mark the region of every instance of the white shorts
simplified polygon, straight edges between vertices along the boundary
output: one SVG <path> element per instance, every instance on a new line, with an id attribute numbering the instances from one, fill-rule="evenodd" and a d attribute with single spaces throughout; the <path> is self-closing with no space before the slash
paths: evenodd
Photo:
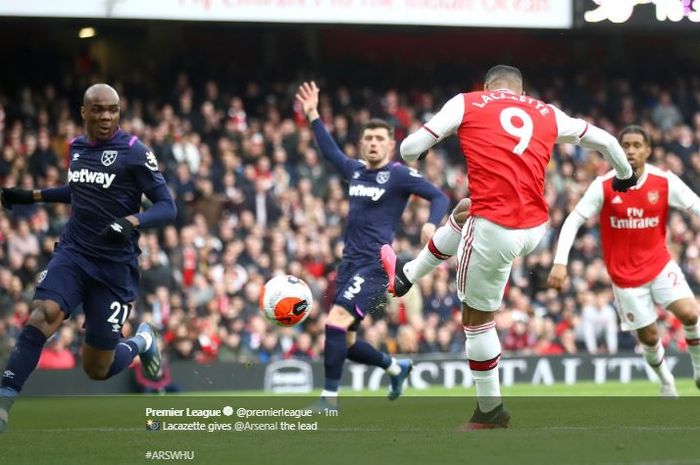
<path id="1" fill-rule="evenodd" d="M 462 230 L 462 235 L 457 255 L 458 261 L 457 282 L 458 298 L 469 307 L 482 311 L 495 311 L 500 308 L 505 288 L 509 278 L 512 265 L 515 258 L 529 254 L 536 248 L 546 231 L 546 223 L 533 228 L 523 229 L 512 229 L 503 227 L 482 217 L 469 216 Z"/>
<path id="2" fill-rule="evenodd" d="M 629 288 L 621 288 L 613 285 L 613 291 L 617 305 L 617 310 L 621 323 L 621 330 L 626 331 L 636 330 L 650 325 L 657 320 L 655 304 L 665 308 L 675 301 L 685 298 L 695 298 L 680 268 L 675 261 L 671 260 L 657 276 L 650 282 L 639 287 Z"/>

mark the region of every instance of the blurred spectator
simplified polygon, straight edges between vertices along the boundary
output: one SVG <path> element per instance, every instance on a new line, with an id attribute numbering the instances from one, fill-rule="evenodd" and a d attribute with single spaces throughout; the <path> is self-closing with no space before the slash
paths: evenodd
<path id="1" fill-rule="evenodd" d="M 616 314 L 614 309 L 609 303 L 609 299 L 603 291 L 594 295 L 588 291 L 582 296 L 583 302 L 582 314 L 580 328 L 581 336 L 589 353 L 594 354 L 607 352 L 613 354 L 617 352 L 617 333 L 618 327 Z"/>
<path id="2" fill-rule="evenodd" d="M 670 93 L 667 91 L 662 91 L 659 97 L 659 101 L 653 109 L 651 115 L 652 120 L 656 126 L 660 128 L 663 132 L 669 130 L 682 121 L 682 115 L 680 111 L 673 102 Z"/>
<path id="3" fill-rule="evenodd" d="M 61 370 L 76 368 L 76 360 L 75 355 L 71 352 L 70 347 L 74 340 L 74 333 L 72 327 L 65 326 L 48 341 L 42 352 L 37 365 L 38 369 L 51 370 Z"/>

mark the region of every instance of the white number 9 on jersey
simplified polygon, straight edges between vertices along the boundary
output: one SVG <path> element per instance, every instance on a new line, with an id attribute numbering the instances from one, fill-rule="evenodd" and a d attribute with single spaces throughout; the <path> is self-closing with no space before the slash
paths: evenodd
<path id="1" fill-rule="evenodd" d="M 522 155 L 527 148 L 532 137 L 534 128 L 532 118 L 523 110 L 516 107 L 507 107 L 500 112 L 500 124 L 507 133 L 519 139 L 518 143 L 511 151 L 517 155 Z M 520 120 L 520 126 L 516 127 L 513 123 L 513 119 Z"/>

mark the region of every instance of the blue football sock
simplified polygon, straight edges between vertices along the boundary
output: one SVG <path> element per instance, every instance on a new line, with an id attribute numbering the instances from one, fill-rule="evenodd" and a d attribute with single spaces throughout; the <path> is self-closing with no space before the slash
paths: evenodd
<path id="1" fill-rule="evenodd" d="M 355 344 L 348 349 L 347 354 L 348 359 L 358 363 L 380 367 L 386 369 L 391 365 L 392 359 L 388 354 L 381 352 L 377 350 L 369 344 L 361 340 L 356 340 Z"/>
<path id="2" fill-rule="evenodd" d="M 344 361 L 347 355 L 346 331 L 337 327 L 326 325 L 325 330 L 324 364 L 325 370 L 325 379 L 324 390 L 336 392 L 338 391 Z"/>
<path id="3" fill-rule="evenodd" d="M 40 357 L 42 349 L 47 339 L 45 335 L 37 328 L 27 324 L 23 329 L 14 348 L 11 353 L 0 383 L 0 387 L 5 388 L 10 388 L 17 392 L 20 392 L 29 375 L 33 372 L 36 367 Z"/>
<path id="4" fill-rule="evenodd" d="M 107 379 L 119 373 L 131 364 L 132 360 L 139 354 L 139 346 L 133 341 L 124 339 L 118 343 L 115 349 L 115 353 L 113 362 L 105 379 Z"/>

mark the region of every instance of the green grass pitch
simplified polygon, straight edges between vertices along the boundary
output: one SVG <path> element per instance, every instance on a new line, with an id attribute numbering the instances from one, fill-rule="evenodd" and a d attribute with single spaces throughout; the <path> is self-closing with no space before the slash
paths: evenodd
<path id="1" fill-rule="evenodd" d="M 83 465 L 156 463 L 320 465 L 403 464 L 511 464 L 681 465 L 700 464 L 700 393 L 690 379 L 678 379 L 681 400 L 657 399 L 658 386 L 648 382 L 540 386 L 518 385 L 503 389 L 506 406 L 513 416 L 511 429 L 459 433 L 454 430 L 468 419 L 475 405 L 474 389 L 408 389 L 403 398 L 391 403 L 379 392 L 344 392 L 339 416 L 315 415 L 311 418 L 275 417 L 242 418 L 222 415 L 210 418 L 146 416 L 146 409 L 221 409 L 225 406 L 254 409 L 303 408 L 314 402 L 314 396 L 272 396 L 258 392 L 234 393 L 198 393 L 176 396 L 148 396 L 24 398 L 17 401 L 11 413 L 10 430 L 0 436 L 0 465 L 36 464 Z M 166 423 L 234 424 L 239 421 L 251 424 L 277 424 L 277 431 L 146 431 L 147 418 Z M 288 424 L 316 425 L 317 431 L 283 431 L 278 428 L 283 420 Z M 183 451 L 180 460 L 158 451 Z"/>

